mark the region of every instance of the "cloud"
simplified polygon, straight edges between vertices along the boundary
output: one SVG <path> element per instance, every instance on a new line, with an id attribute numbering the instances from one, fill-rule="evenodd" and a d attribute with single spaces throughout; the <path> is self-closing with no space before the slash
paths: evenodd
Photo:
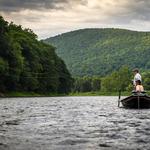
<path id="1" fill-rule="evenodd" d="M 114 21 L 115 19 L 116 24 L 117 22 L 123 24 L 127 24 L 133 22 L 133 20 L 144 21 L 150 21 L 150 8 L 149 10 L 150 6 L 150 1 L 144 0 L 131 0 L 133 1 L 129 1 L 123 6 L 121 11 L 116 10 L 118 11 L 117 12 L 113 17 Z"/>
<path id="2" fill-rule="evenodd" d="M 25 27 L 30 28 L 38 34 L 40 38 L 44 38 L 72 30 L 83 28 L 117 27 L 138 30 L 149 30 L 150 20 L 150 1 L 146 0 L 131 0 L 133 1 L 127 0 L 41 0 L 0 0 L 0 14 L 2 14 L 6 20 L 15 22 L 15 23 L 23 25 Z"/>
<path id="3" fill-rule="evenodd" d="M 35 10 L 50 9 L 62 9 L 66 8 L 70 4 L 82 3 L 83 4 L 85 0 L 74 0 L 76 1 L 72 0 L 0 0 L 0 10 L 4 12 L 14 12 L 27 9 L 31 10 Z"/>

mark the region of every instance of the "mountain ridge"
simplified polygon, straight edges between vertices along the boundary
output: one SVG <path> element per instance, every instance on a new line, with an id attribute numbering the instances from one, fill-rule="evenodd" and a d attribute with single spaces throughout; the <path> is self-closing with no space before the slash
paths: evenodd
<path id="1" fill-rule="evenodd" d="M 99 30 L 103 30 L 107 29 L 105 30 L 109 29 L 107 30 L 112 29 L 117 30 L 128 31 L 135 32 L 146 33 L 150 33 L 150 31 L 135 30 L 131 29 L 119 28 L 114 28 L 116 27 L 112 28 L 114 27 L 110 28 L 82 28 L 74 30 L 72 30 L 58 34 L 51 36 L 47 38 L 41 40 L 43 41 L 53 38 L 55 38 L 59 36 L 74 32 L 78 31 L 87 30 L 96 30 L 94 29 Z"/>
<path id="2" fill-rule="evenodd" d="M 103 76 L 108 74 L 115 70 L 119 69 L 121 66 L 126 65 L 132 68 L 136 67 L 144 69 L 150 69 L 150 61 L 148 56 L 150 56 L 150 32 L 142 31 L 134 31 L 125 29 L 111 28 L 88 28 L 72 31 L 55 36 L 44 40 L 45 43 L 51 44 L 57 48 L 56 53 L 64 60 L 73 76 L 91 76 L 95 75 Z"/>

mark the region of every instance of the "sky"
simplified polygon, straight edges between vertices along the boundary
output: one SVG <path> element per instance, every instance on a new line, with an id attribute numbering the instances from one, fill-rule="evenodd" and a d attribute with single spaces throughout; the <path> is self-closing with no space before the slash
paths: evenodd
<path id="1" fill-rule="evenodd" d="M 0 13 L 4 18 L 6 20 L 10 22 L 12 21 L 16 24 L 20 24 L 25 28 L 30 28 L 38 35 L 39 39 L 43 39 L 57 35 L 63 33 L 79 29 L 88 28 L 121 28 L 133 30 L 144 31 L 150 31 L 150 0 L 0 0 Z"/>

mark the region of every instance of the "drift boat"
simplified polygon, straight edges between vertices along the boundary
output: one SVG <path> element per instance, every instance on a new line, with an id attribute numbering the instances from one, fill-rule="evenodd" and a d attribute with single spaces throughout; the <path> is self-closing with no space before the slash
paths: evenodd
<path id="1" fill-rule="evenodd" d="M 135 92 L 133 92 L 131 96 L 125 98 L 120 101 L 125 108 L 133 108 L 137 109 L 144 108 L 150 108 L 150 96 L 147 95 L 146 92 L 139 93 Z"/>

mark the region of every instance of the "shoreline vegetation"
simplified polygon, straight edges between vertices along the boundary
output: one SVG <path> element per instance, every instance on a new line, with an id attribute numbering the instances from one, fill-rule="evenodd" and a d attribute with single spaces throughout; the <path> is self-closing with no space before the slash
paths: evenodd
<path id="1" fill-rule="evenodd" d="M 117 92 L 80 92 L 65 94 L 50 93 L 40 94 L 42 93 L 28 92 L 10 92 L 8 93 L 0 93 L 0 97 L 2 98 L 6 98 L 21 97 L 57 97 L 61 96 L 59 97 L 64 96 L 117 96 L 120 94 Z M 121 93 L 121 96 L 127 96 L 131 95 L 131 92 L 125 91 Z M 147 94 L 150 94 L 150 91 L 148 91 Z"/>
<path id="2" fill-rule="evenodd" d="M 63 93 L 67 94 L 71 92 L 72 85 L 73 83 L 73 79 L 69 71 L 66 66 L 65 62 L 56 54 L 55 50 L 56 48 L 51 45 L 46 44 L 41 41 L 39 41 L 37 35 L 30 29 L 23 28 L 21 25 L 17 25 L 12 22 L 10 23 L 4 20 L 4 18 L 0 15 L 0 93 L 8 93 L 4 95 L 11 96 L 40 95 L 42 94 L 33 94 L 36 93 Z M 22 91 L 26 93 L 19 93 L 17 92 L 15 93 L 11 91 Z M 0 94 L 3 95 L 5 94 Z"/>
<path id="3" fill-rule="evenodd" d="M 112 52 L 118 57 L 118 53 L 116 50 L 117 46 L 111 47 L 107 46 L 107 42 L 101 47 L 95 47 L 94 51 L 99 50 L 106 51 L 108 47 L 110 48 L 108 57 L 104 52 L 105 61 L 100 59 L 96 59 L 99 53 L 90 56 L 96 57 L 92 60 L 93 66 L 87 64 L 81 69 L 84 74 L 74 74 L 69 71 L 64 61 L 56 52 L 57 51 L 56 47 L 46 44 L 43 40 L 39 41 L 37 35 L 30 29 L 25 29 L 19 25 L 15 25 L 13 22 L 9 23 L 0 15 L 0 77 L 1 77 L 0 84 L 0 97 L 43 97 L 66 96 L 119 96 L 118 90 L 124 91 L 126 92 L 122 92 L 121 96 L 126 96 L 130 95 L 133 88 L 132 82 L 133 76 L 131 71 L 133 66 L 130 66 L 127 62 L 122 62 L 122 58 L 116 59 L 120 62 L 115 62 L 115 65 L 106 60 L 107 59 L 113 62 L 112 56 Z M 150 91 L 150 69 L 149 71 L 150 61 L 147 65 L 141 72 L 142 78 L 142 84 L 147 91 Z M 73 65 L 77 70 L 79 69 L 78 65 Z M 147 56 L 149 56 L 149 51 L 146 51 Z M 96 69 L 96 74 L 91 70 Z M 113 31 L 113 34 L 118 35 L 117 33 Z M 81 60 L 79 59 L 78 63 L 81 64 Z M 92 43 L 88 39 L 87 43 Z M 88 51 L 86 51 L 86 54 L 91 53 Z M 87 45 L 82 42 L 81 45 Z M 92 34 L 88 34 L 90 38 Z M 135 65 L 137 63 L 131 62 Z M 72 58 L 67 56 L 68 59 Z M 108 35 L 107 31 L 105 34 Z M 89 45 L 87 48 L 90 49 Z M 89 58 L 90 55 L 86 56 Z M 149 50 L 146 46 L 145 48 Z M 76 52 L 74 48 L 73 51 Z M 122 52 L 124 55 L 124 50 Z M 139 56 L 141 55 L 139 52 Z"/>

